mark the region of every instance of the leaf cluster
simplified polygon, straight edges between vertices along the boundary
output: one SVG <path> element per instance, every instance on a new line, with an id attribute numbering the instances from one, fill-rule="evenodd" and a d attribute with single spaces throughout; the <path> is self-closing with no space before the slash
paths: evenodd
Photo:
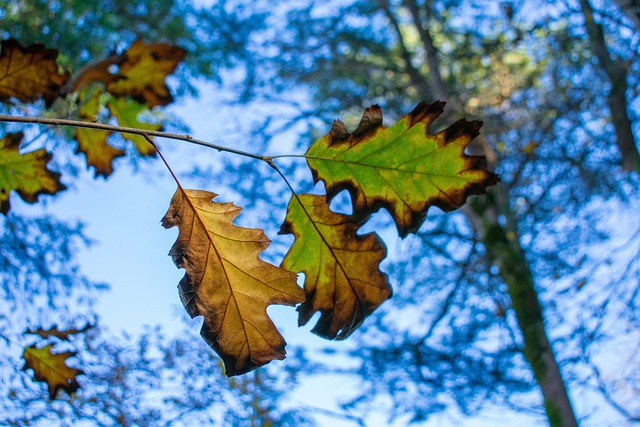
<path id="1" fill-rule="evenodd" d="M 192 316 L 204 315 L 205 321 L 201 335 L 223 356 L 229 376 L 239 374 L 272 360 L 284 358 L 283 339 L 271 324 L 255 318 L 255 310 L 260 306 L 260 316 L 266 316 L 266 308 L 280 297 L 281 304 L 292 305 L 299 303 L 299 325 L 305 325 L 316 312 L 322 314 L 312 332 L 328 339 L 346 339 L 379 306 L 393 294 L 388 279 L 379 267 L 386 254 L 386 247 L 376 234 L 359 235 L 358 231 L 373 213 L 384 207 L 390 211 L 401 235 L 416 231 L 422 223 L 430 206 L 435 205 L 447 211 L 460 207 L 469 195 L 479 193 L 498 179 L 484 168 L 483 158 L 464 154 L 465 149 L 478 132 L 481 123 L 461 120 L 441 132 L 431 135 L 426 131 L 434 119 L 442 113 L 443 103 L 430 104 L 421 104 L 392 127 L 384 128 L 379 107 L 368 108 L 355 132 L 348 132 L 342 121 L 335 121 L 329 133 L 311 145 L 304 156 L 317 181 L 323 180 L 328 195 L 297 194 L 271 158 L 265 159 L 291 186 L 292 195 L 281 233 L 294 235 L 294 242 L 278 269 L 266 268 L 257 255 L 265 246 L 266 238 L 260 230 L 239 228 L 231 223 L 238 209 L 211 201 L 214 194 L 179 188 L 163 221 L 166 227 L 178 226 L 181 232 L 171 252 L 177 266 L 188 270 L 180 285 L 182 301 Z M 329 207 L 332 198 L 345 187 L 351 193 L 355 211 L 351 216 L 334 213 Z M 295 276 L 286 274 L 287 270 L 305 274 L 304 296 L 297 290 Z M 248 289 L 244 285 L 253 281 L 257 283 Z"/>
<path id="2" fill-rule="evenodd" d="M 284 359 L 286 343 L 265 311 L 270 304 L 298 305 L 299 325 L 307 324 L 316 312 L 321 314 L 313 332 L 327 339 L 346 339 L 375 310 L 393 294 L 387 275 L 380 271 L 380 263 L 386 256 L 386 246 L 376 234 L 358 235 L 363 224 L 382 207 L 389 211 L 401 236 L 418 231 L 431 205 L 449 211 L 459 208 L 471 194 L 480 194 L 497 182 L 497 176 L 487 171 L 484 157 L 465 154 L 466 149 L 479 132 L 481 122 L 460 120 L 438 133 L 429 133 L 430 124 L 443 113 L 444 103 L 421 104 L 391 127 L 383 127 L 381 109 L 377 106 L 366 109 L 357 128 L 352 133 L 337 119 L 327 134 L 312 144 L 304 155 L 262 156 L 219 146 L 215 148 L 266 162 L 288 185 L 292 193 L 281 234 L 294 234 L 294 242 L 279 267 L 258 258 L 270 242 L 262 230 L 236 226 L 233 222 L 240 210 L 235 204 L 214 202 L 215 193 L 184 189 L 147 131 L 160 135 L 158 126 L 141 122 L 138 117 L 144 109 L 165 105 L 173 101 L 164 80 L 184 57 L 183 49 L 163 44 L 146 45 L 139 40 L 122 53 L 96 62 L 69 76 L 55 68 L 55 54 L 39 45 L 23 48 L 13 40 L 3 46 L 4 59 L 10 70 L 13 56 L 26 57 L 21 63 L 29 64 L 22 78 L 39 82 L 43 78 L 34 71 L 46 68 L 47 87 L 57 96 L 76 94 L 77 113 L 81 121 L 64 123 L 78 126 L 75 136 L 79 149 L 100 176 L 112 174 L 112 160 L 125 153 L 106 143 L 110 131 L 123 132 L 141 155 L 159 155 L 179 185 L 162 223 L 165 228 L 179 227 L 179 236 L 169 253 L 178 267 L 186 270 L 179 287 L 181 300 L 190 316 L 203 316 L 202 337 L 224 360 L 227 376 L 243 374 L 276 359 Z M 61 185 L 57 174 L 46 169 L 50 156 L 43 152 L 20 154 L 15 147 L 20 141 L 13 143 L 15 155 L 28 166 L 18 168 L 6 163 L 0 173 L 8 211 L 8 193 L 14 189 L 27 201 L 35 201 L 39 193 L 54 194 L 61 189 L 47 181 Z M 323 181 L 327 195 L 297 194 L 276 163 L 282 157 L 301 157 L 306 160 L 316 182 Z M 353 215 L 336 214 L 328 207 L 333 198 L 345 188 L 351 194 Z M 5 98 L 28 102 L 46 99 L 41 89 L 30 92 L 7 92 Z M 120 126 L 101 127 L 90 122 L 97 119 L 116 120 Z M 297 273 L 305 273 L 304 288 L 297 286 Z M 30 65 L 43 56 L 48 67 Z M 64 358 L 46 353 L 42 358 Z M 24 358 L 36 357 L 33 349 Z M 44 54 L 28 56 L 33 50 Z M 8 72 L 5 81 L 14 76 Z M 45 378 L 38 370 L 36 377 Z"/>

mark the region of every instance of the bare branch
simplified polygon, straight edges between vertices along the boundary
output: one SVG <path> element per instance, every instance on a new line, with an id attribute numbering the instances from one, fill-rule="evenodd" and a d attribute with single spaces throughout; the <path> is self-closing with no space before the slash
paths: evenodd
<path id="1" fill-rule="evenodd" d="M 172 133 L 111 125 L 99 123 L 74 120 L 36 117 L 25 117 L 5 115 L 0 115 L 0 122 L 11 122 L 35 124 L 41 124 L 53 126 L 66 126 L 86 128 L 139 135 L 147 138 L 151 136 L 183 141 L 193 144 L 215 149 L 215 150 L 239 155 L 263 161 L 269 164 L 272 162 L 272 157 L 258 155 L 251 153 L 222 146 L 193 138 L 189 135 L 185 135 Z"/>

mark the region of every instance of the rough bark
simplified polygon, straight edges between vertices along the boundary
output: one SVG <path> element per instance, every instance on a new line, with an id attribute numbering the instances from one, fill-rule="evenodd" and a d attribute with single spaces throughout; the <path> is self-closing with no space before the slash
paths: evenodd
<path id="1" fill-rule="evenodd" d="M 524 253 L 519 243 L 519 237 L 515 223 L 515 215 L 510 207 L 507 190 L 503 188 L 491 190 L 486 196 L 476 198 L 472 208 L 467 207 L 464 211 L 474 229 L 481 238 L 491 262 L 499 267 L 501 276 L 508 288 L 512 306 L 518 320 L 524 343 L 523 352 L 541 389 L 550 426 L 577 427 L 577 421 L 561 373 L 546 332 L 543 313 L 535 286 L 535 282 Z M 453 101 L 440 73 L 437 51 L 427 26 L 423 25 L 416 0 L 405 0 L 405 4 L 411 14 L 413 22 L 419 32 L 429 67 L 430 80 L 434 90 L 438 97 L 445 101 Z M 480 138 L 479 148 L 487 158 L 491 168 L 495 165 L 496 155 L 484 138 Z M 503 227 L 497 219 L 501 217 L 507 218 L 507 224 Z M 406 46 L 402 50 L 409 52 Z"/>
<path id="2" fill-rule="evenodd" d="M 623 62 L 614 60 L 609 54 L 601 25 L 594 21 L 593 10 L 588 0 L 580 0 L 583 15 L 591 49 L 596 56 L 600 66 L 607 76 L 611 87 L 608 97 L 608 103 L 616 135 L 616 142 L 620 151 L 623 169 L 640 171 L 640 156 L 633 133 L 631 121 L 627 112 L 628 105 L 626 95 L 628 87 L 627 80 L 627 71 Z"/>

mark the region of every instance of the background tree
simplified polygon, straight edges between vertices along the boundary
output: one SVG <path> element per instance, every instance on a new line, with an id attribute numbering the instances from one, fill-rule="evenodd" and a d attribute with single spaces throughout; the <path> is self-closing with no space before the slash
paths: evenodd
<path id="1" fill-rule="evenodd" d="M 379 102 L 390 117 L 397 118 L 420 100 L 448 100 L 448 116 L 484 119 L 483 137 L 473 150 L 484 153 L 504 184 L 456 215 L 443 216 L 433 211 L 419 235 L 400 244 L 403 255 L 390 264 L 396 296 L 354 341 L 364 390 L 352 403 L 356 408 L 387 394 L 393 400 L 392 415 L 404 415 L 416 423 L 455 404 L 465 413 L 478 412 L 488 401 L 525 409 L 544 406 L 551 425 L 573 425 L 577 422 L 564 386 L 578 390 L 596 389 L 624 419 L 638 419 L 638 406 L 614 390 L 623 384 L 638 393 L 632 376 L 607 370 L 602 354 L 629 352 L 628 366 L 637 366 L 637 335 L 638 233 L 627 229 L 635 218 L 638 173 L 621 171 L 637 165 L 636 116 L 633 107 L 637 85 L 637 33 L 617 29 L 616 22 L 629 23 L 617 8 L 583 2 L 543 3 L 532 0 L 518 3 L 439 1 L 354 1 L 317 4 L 311 1 L 264 10 L 263 4 L 217 3 L 209 10 L 168 3 L 157 19 L 176 19 L 170 39 L 193 52 L 208 46 L 203 56 L 193 55 L 183 73 L 218 70 L 217 66 L 236 65 L 243 78 L 232 77 L 243 110 L 278 105 L 278 113 L 245 128 L 253 138 L 247 141 L 281 153 L 285 148 L 274 136 L 283 128 L 293 126 L 310 139 L 335 116 L 353 117 L 365 106 Z M 34 2 L 30 13 L 44 18 L 26 23 L 18 16 L 29 9 L 5 10 L 2 28 L 20 40 L 74 37 L 73 31 L 51 30 L 47 14 L 71 13 L 67 29 L 74 29 L 83 16 L 101 16 L 102 10 L 114 10 L 131 21 L 105 24 L 105 35 L 114 34 L 108 43 L 78 37 L 69 50 L 82 46 L 99 57 L 139 33 L 163 39 L 149 13 L 153 9 L 110 2 L 90 15 L 62 1 L 53 12 Z M 264 203 L 285 205 L 283 186 L 275 183 L 264 195 L 256 190 L 266 175 L 241 158 L 226 164 L 227 174 L 215 177 L 234 188 L 243 205 L 254 209 L 256 223 L 271 220 L 271 231 L 278 227 Z M 81 50 L 67 54 L 80 65 L 91 57 Z M 624 212 L 615 223 L 607 221 L 611 210 Z M 378 228 L 390 225 L 381 214 L 374 219 Z M 207 170 L 200 167 L 193 172 L 205 180 Z M 209 37 L 207 29 L 220 31 L 220 38 Z M 619 234 L 633 236 L 620 244 Z M 239 185 L 233 172 L 243 174 Z M 608 248 L 600 255 L 594 247 Z"/>

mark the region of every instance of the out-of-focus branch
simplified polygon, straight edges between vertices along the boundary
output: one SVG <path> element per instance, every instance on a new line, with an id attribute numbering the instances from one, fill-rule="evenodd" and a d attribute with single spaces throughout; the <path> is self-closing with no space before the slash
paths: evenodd
<path id="1" fill-rule="evenodd" d="M 640 31 L 640 0 L 615 0 L 615 2 L 624 14 L 632 21 L 635 26 L 637 31 Z"/>
<path id="2" fill-rule="evenodd" d="M 416 69 L 412 62 L 412 54 L 409 49 L 404 38 L 399 22 L 390 5 L 388 0 L 380 0 L 380 4 L 383 11 L 387 17 L 395 31 L 398 38 L 399 45 L 405 65 L 405 70 L 409 77 L 413 86 L 417 89 L 422 99 L 430 99 L 431 91 L 424 78 L 420 72 Z"/>
<path id="3" fill-rule="evenodd" d="M 628 87 L 627 80 L 627 70 L 623 63 L 612 58 L 608 52 L 602 26 L 594 21 L 593 10 L 589 0 L 580 0 L 583 15 L 591 49 L 598 59 L 599 65 L 606 74 L 611 86 L 610 92 L 608 96 L 608 103 L 616 135 L 616 142 L 620 151 L 623 169 L 640 171 L 640 155 L 638 151 L 632 129 L 632 125 L 627 110 L 626 92 Z"/>
<path id="4" fill-rule="evenodd" d="M 448 99 L 446 86 L 439 71 L 440 63 L 433 40 L 420 15 L 419 8 L 415 0 L 405 0 L 405 4 L 409 10 L 413 21 L 413 23 L 419 34 L 426 53 L 426 58 L 430 71 L 429 75 L 431 80 L 432 89 L 436 99 L 445 101 Z"/>

